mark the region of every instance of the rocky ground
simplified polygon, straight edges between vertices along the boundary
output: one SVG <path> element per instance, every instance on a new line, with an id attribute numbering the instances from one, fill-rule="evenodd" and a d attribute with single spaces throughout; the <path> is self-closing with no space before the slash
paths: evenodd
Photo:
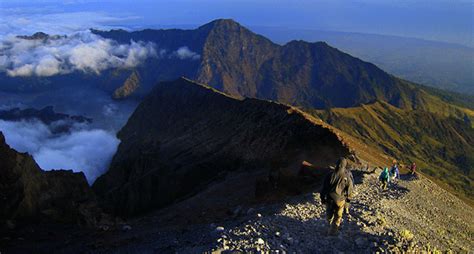
<path id="1" fill-rule="evenodd" d="M 226 228 L 217 228 L 220 233 L 213 250 L 218 251 L 232 250 L 243 251 L 263 251 L 301 253 L 323 253 L 356 252 L 360 253 L 387 252 L 415 252 L 440 250 L 444 251 L 465 252 L 474 252 L 474 244 L 472 240 L 474 229 L 473 220 L 473 209 L 425 178 L 420 179 L 405 175 L 387 190 L 382 190 L 377 185 L 378 170 L 375 174 L 367 174 L 360 178 L 357 188 L 357 194 L 352 203 L 350 214 L 345 216 L 342 228 L 338 236 L 328 236 L 324 208 L 320 201 L 318 194 L 309 194 L 295 198 L 280 207 L 265 209 L 258 213 L 253 213 L 249 220 L 237 226 Z"/>
<path id="2" fill-rule="evenodd" d="M 450 250 L 456 253 L 470 253 L 474 251 L 473 233 L 474 227 L 472 220 L 474 212 L 472 208 L 424 177 L 416 178 L 406 175 L 383 191 L 378 185 L 378 171 L 370 174 L 355 173 L 356 195 L 353 200 L 349 215 L 345 215 L 341 230 L 338 236 L 328 236 L 324 207 L 320 201 L 318 193 L 310 193 L 288 198 L 276 203 L 230 208 L 231 213 L 223 220 L 203 220 L 199 223 L 191 223 L 178 226 L 172 223 L 165 226 L 156 215 L 150 215 L 109 228 L 98 229 L 93 232 L 87 231 L 43 236 L 32 244 L 26 239 L 19 241 L 11 239 L 13 248 L 6 249 L 6 253 L 21 253 L 27 250 L 37 253 L 50 253 L 51 248 L 60 253 L 201 253 L 208 252 L 225 253 L 240 252 L 339 253 L 410 252 L 414 253 L 440 250 L 446 252 Z"/>

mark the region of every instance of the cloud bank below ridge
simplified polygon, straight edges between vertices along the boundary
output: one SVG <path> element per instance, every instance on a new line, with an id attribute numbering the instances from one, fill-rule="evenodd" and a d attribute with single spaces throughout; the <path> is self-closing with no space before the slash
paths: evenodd
<path id="1" fill-rule="evenodd" d="M 11 37 L 0 42 L 0 71 L 5 71 L 9 76 L 13 77 L 22 76 L 35 76 L 46 77 L 61 74 L 65 74 L 77 71 L 88 73 L 100 74 L 101 71 L 111 68 L 131 68 L 137 66 L 149 57 L 156 57 L 157 55 L 154 44 L 150 42 L 137 42 L 131 41 L 130 44 L 119 44 L 112 40 L 103 38 L 88 31 L 84 32 L 79 32 L 66 37 L 59 37 L 55 38 L 30 40 L 16 37 Z"/>
<path id="2" fill-rule="evenodd" d="M 78 124 L 68 133 L 54 134 L 49 126 L 41 122 L 32 120 L 26 121 L 8 121 L 0 120 L 0 131 L 2 131 L 8 144 L 14 149 L 20 152 L 26 152 L 30 153 L 41 168 L 45 170 L 60 169 L 71 169 L 76 172 L 83 172 L 91 185 L 96 179 L 106 171 L 113 155 L 115 154 L 119 141 L 113 133 L 104 130 L 96 129 L 89 129 L 87 126 Z"/>

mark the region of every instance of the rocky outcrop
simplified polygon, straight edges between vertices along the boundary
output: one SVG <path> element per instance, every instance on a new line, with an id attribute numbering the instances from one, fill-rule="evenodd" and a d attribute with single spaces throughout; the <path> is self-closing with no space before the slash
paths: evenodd
<path id="1" fill-rule="evenodd" d="M 138 72 L 134 71 L 126 80 L 123 85 L 115 90 L 112 97 L 115 99 L 122 99 L 131 96 L 140 86 L 140 78 Z"/>
<path id="2" fill-rule="evenodd" d="M 52 133 L 56 134 L 58 133 L 69 132 L 75 124 L 88 124 L 92 123 L 92 119 L 83 116 L 75 115 L 71 115 L 60 113 L 55 112 L 53 106 L 48 106 L 38 110 L 39 109 L 30 108 L 22 109 L 18 108 L 14 108 L 6 110 L 0 110 L 0 120 L 13 121 L 39 121 L 49 126 Z"/>
<path id="3" fill-rule="evenodd" d="M 114 212 L 125 215 L 130 215 L 156 208 L 163 207 L 204 189 L 210 182 L 222 180 L 229 172 L 281 172 L 277 174 L 297 174 L 303 161 L 309 162 L 316 167 L 329 167 L 341 156 L 349 155 L 349 151 L 332 131 L 314 122 L 312 118 L 292 107 L 272 102 L 253 99 L 240 100 L 183 78 L 176 81 L 160 83 L 138 107 L 125 126 L 118 134 L 121 143 L 108 171 L 95 182 L 93 188 Z"/>
<path id="4" fill-rule="evenodd" d="M 68 170 L 42 171 L 30 155 L 19 153 L 9 147 L 6 143 L 3 135 L 0 131 L 0 229 L 5 225 L 13 225 L 17 223 L 21 224 L 29 222 L 60 222 L 84 225 L 93 225 L 96 221 L 96 216 L 99 210 L 95 204 L 95 196 L 88 185 L 85 177 L 83 173 L 74 173 Z"/>
<path id="5" fill-rule="evenodd" d="M 63 36 L 59 35 L 50 35 L 43 32 L 37 32 L 32 35 L 22 35 L 16 36 L 17 38 L 27 40 L 46 40 L 50 39 L 55 40 L 62 38 L 66 38 L 66 36 L 64 34 Z"/>

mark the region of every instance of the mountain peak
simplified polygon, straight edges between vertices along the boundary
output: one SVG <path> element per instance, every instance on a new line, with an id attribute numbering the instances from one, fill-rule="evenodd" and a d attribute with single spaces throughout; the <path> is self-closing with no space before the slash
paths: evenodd
<path id="1" fill-rule="evenodd" d="M 216 19 L 198 28 L 201 30 L 202 29 L 210 29 L 208 30 L 219 28 L 229 30 L 234 30 L 242 28 L 244 28 L 241 24 L 232 19 Z"/>

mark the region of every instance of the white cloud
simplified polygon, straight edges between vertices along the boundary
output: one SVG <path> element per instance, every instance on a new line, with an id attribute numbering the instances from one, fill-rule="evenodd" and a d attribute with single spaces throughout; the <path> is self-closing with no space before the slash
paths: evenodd
<path id="1" fill-rule="evenodd" d="M 125 28 L 119 24 L 127 24 L 133 21 L 140 20 L 141 16 L 132 15 L 125 13 L 114 13 L 114 15 L 99 11 L 67 11 L 64 6 L 52 5 L 36 5 L 32 4 L 27 6 L 23 5 L 20 7 L 0 8 L 0 16 L 2 20 L 0 23 L 0 39 L 14 35 L 31 34 L 40 31 L 50 34 L 71 34 L 91 28 L 109 29 L 116 28 Z"/>
<path id="2" fill-rule="evenodd" d="M 76 33 L 67 37 L 43 40 L 30 40 L 14 37 L 10 37 L 0 42 L 0 70 L 5 70 L 9 76 L 50 76 L 69 73 L 74 71 L 91 72 L 98 74 L 102 71 L 111 68 L 117 68 L 122 67 L 126 68 L 135 67 L 149 57 L 158 57 L 153 43 L 136 42 L 132 41 L 128 44 L 119 44 L 112 40 L 103 38 L 88 31 Z"/>
<path id="3" fill-rule="evenodd" d="M 194 60 L 198 60 L 200 57 L 200 55 L 195 52 L 191 51 L 187 46 L 183 46 L 176 50 L 173 55 L 176 57 L 177 57 L 182 60 L 189 59 Z"/>
<path id="4" fill-rule="evenodd" d="M 115 154 L 119 141 L 113 133 L 98 129 L 89 129 L 84 125 L 76 125 L 74 129 L 67 133 L 57 134 L 52 133 L 51 128 L 54 128 L 54 122 L 50 127 L 39 121 L 27 121 L 13 122 L 0 120 L 0 131 L 2 131 L 8 144 L 17 151 L 30 153 L 41 168 L 45 170 L 58 169 L 71 169 L 77 172 L 82 171 L 86 176 L 89 183 L 93 183 L 96 179 L 106 171 L 113 155 Z"/>
<path id="5" fill-rule="evenodd" d="M 9 69 L 7 70 L 7 74 L 10 76 L 30 76 L 33 74 L 34 70 L 34 66 L 31 64 L 25 64 L 11 70 Z M 6 66 L 1 67 L 4 68 L 6 68 Z"/>

